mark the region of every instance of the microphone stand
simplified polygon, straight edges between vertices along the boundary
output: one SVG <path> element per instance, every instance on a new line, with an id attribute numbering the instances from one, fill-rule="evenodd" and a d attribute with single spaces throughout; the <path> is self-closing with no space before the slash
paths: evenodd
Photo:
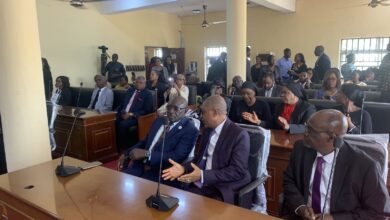
<path id="1" fill-rule="evenodd" d="M 161 153 L 159 170 L 158 183 L 156 193 L 155 195 L 151 195 L 150 197 L 146 199 L 146 205 L 151 208 L 154 208 L 160 211 L 168 211 L 178 204 L 179 201 L 178 198 L 173 197 L 166 195 L 161 195 L 160 192 L 161 176 L 162 168 L 163 156 L 165 144 L 166 131 L 168 127 L 170 124 L 167 118 L 165 116 L 164 127 L 163 135 L 162 148 Z"/>
<path id="2" fill-rule="evenodd" d="M 69 145 L 70 139 L 75 125 L 77 118 L 83 113 L 79 110 L 77 111 L 79 104 L 79 102 L 81 90 L 83 84 L 81 81 L 80 86 L 77 101 L 76 105 L 76 109 L 74 112 L 75 116 L 69 133 L 65 147 L 62 155 L 61 164 L 56 167 L 55 172 L 57 176 L 65 177 L 68 176 L 79 173 L 80 172 L 80 168 L 79 167 L 71 166 L 65 166 L 64 163 L 64 159 L 67 149 Z"/>
<path id="3" fill-rule="evenodd" d="M 334 154 L 333 159 L 331 170 L 330 176 L 328 182 L 327 188 L 326 190 L 326 194 L 324 199 L 324 203 L 321 214 L 321 220 L 323 220 L 324 216 L 324 213 L 327 201 L 329 195 L 330 185 L 332 181 L 334 173 L 334 171 L 336 160 L 337 155 L 339 151 L 339 146 L 335 146 L 335 150 Z"/>

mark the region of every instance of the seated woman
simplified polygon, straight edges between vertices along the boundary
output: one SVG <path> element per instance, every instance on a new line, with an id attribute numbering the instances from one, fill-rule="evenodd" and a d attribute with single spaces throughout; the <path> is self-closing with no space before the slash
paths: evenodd
<path id="1" fill-rule="evenodd" d="M 307 71 L 307 67 L 304 56 L 302 53 L 297 53 L 294 58 L 294 63 L 288 73 L 293 76 L 293 80 L 297 80 L 299 78 L 299 74 L 300 74 Z"/>
<path id="2" fill-rule="evenodd" d="M 146 88 L 150 90 L 154 90 L 157 89 L 157 106 L 158 108 L 162 105 L 164 104 L 164 93 L 167 89 L 167 85 L 159 81 L 159 73 L 154 70 L 153 69 L 150 73 L 150 79 L 146 84 Z"/>
<path id="3" fill-rule="evenodd" d="M 130 88 L 131 87 L 129 83 L 128 82 L 128 77 L 125 75 L 124 75 L 120 77 L 119 82 L 115 87 L 114 89 L 119 90 L 126 90 Z"/>
<path id="4" fill-rule="evenodd" d="M 262 126 L 263 127 L 268 129 L 270 122 L 272 118 L 269 106 L 266 102 L 260 100 L 256 100 L 257 90 L 257 86 L 252 82 L 248 81 L 243 84 L 241 88 L 241 92 L 242 100 L 238 101 L 231 110 L 229 116 L 230 119 L 235 122 L 238 123 Z"/>
<path id="5" fill-rule="evenodd" d="M 292 134 L 304 133 L 305 129 L 305 125 L 304 125 L 311 115 L 316 111 L 315 106 L 307 102 L 306 96 L 304 91 L 300 85 L 296 83 L 289 83 L 282 87 L 282 92 L 281 96 L 283 101 L 283 104 L 276 106 L 274 116 L 274 129 L 282 129 Z"/>
<path id="6" fill-rule="evenodd" d="M 346 114 L 348 123 L 348 134 L 372 134 L 372 122 L 370 114 L 366 111 L 361 109 L 363 105 L 364 97 L 364 93 L 358 85 L 350 84 L 343 84 L 340 91 L 337 95 L 337 102 L 343 105 L 345 114 Z"/>
<path id="7" fill-rule="evenodd" d="M 233 77 L 232 81 L 232 85 L 229 85 L 228 89 L 228 93 L 226 93 L 230 96 L 235 95 L 240 95 L 240 90 L 243 83 L 243 81 L 241 77 L 237 75 Z"/>
<path id="8" fill-rule="evenodd" d="M 72 100 L 71 92 L 70 87 L 69 78 L 65 76 L 58 76 L 56 79 L 55 87 L 57 88 L 53 90 L 53 93 L 51 99 L 52 102 L 62 106 L 68 106 L 71 104 Z"/>
<path id="9" fill-rule="evenodd" d="M 323 82 L 322 89 L 316 91 L 314 98 L 317 99 L 323 99 L 334 100 L 336 99 L 336 95 L 341 85 L 340 72 L 337 68 L 332 68 L 326 72 L 324 78 Z"/>

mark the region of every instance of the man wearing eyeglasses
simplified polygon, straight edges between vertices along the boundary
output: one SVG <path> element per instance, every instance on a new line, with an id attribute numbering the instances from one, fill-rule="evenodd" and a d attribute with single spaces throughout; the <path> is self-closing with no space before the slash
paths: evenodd
<path id="1" fill-rule="evenodd" d="M 307 122 L 305 132 L 304 140 L 296 142 L 292 151 L 289 164 L 284 174 L 284 198 L 290 219 L 303 219 L 308 220 L 323 219 L 327 220 L 338 219 L 385 219 L 385 213 L 389 213 L 389 198 L 388 193 L 378 167 L 374 160 L 362 151 L 351 145 L 343 141 L 343 135 L 345 135 L 348 127 L 346 117 L 339 111 L 331 109 L 315 112 Z"/>
<path id="2" fill-rule="evenodd" d="M 187 106 L 187 102 L 183 97 L 177 96 L 167 104 L 167 118 L 169 122 L 169 125 L 164 125 L 165 119 L 164 117 L 157 118 L 153 123 L 148 135 L 144 140 L 140 141 L 134 146 L 127 150 L 120 158 L 118 162 L 118 168 L 120 171 L 154 181 L 158 180 L 159 169 L 160 161 L 162 154 L 163 141 L 165 132 L 165 140 L 162 163 L 163 170 L 169 166 L 168 158 L 170 158 L 176 161 L 184 162 L 188 157 L 194 147 L 196 139 L 198 135 L 198 131 L 191 119 L 185 117 L 185 113 Z"/>

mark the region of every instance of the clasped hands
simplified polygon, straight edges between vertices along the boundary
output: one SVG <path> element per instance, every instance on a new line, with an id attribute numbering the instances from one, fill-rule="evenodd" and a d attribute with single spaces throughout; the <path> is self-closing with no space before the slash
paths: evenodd
<path id="1" fill-rule="evenodd" d="M 302 206 L 297 210 L 297 214 L 303 218 L 305 220 L 322 220 L 320 219 L 327 220 L 333 220 L 333 216 L 328 214 L 324 214 L 323 219 L 322 217 L 323 213 L 315 214 L 313 209 L 311 207 L 307 206 Z"/>
<path id="2" fill-rule="evenodd" d="M 128 155 L 122 154 L 118 160 L 118 170 L 120 171 L 129 166 L 129 165 L 132 161 L 139 160 L 146 158 L 147 156 L 148 151 L 144 149 L 134 148 L 133 151 L 132 149 Z"/>
<path id="3" fill-rule="evenodd" d="M 135 115 L 131 112 L 122 112 L 121 117 L 123 120 L 126 120 L 134 116 Z"/>
<path id="4" fill-rule="evenodd" d="M 179 181 L 187 183 L 195 182 L 200 180 L 201 178 L 201 171 L 199 167 L 192 163 L 191 164 L 193 170 L 191 173 L 185 174 L 185 170 L 183 166 L 171 159 L 169 159 L 169 163 L 173 165 L 170 168 L 163 170 L 162 175 L 163 180 L 168 180 L 172 181 L 176 179 Z"/>

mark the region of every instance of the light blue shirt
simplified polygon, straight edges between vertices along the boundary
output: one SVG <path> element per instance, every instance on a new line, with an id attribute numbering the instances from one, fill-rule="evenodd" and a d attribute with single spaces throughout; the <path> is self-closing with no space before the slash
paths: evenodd
<path id="1" fill-rule="evenodd" d="M 292 66 L 292 61 L 289 59 L 285 59 L 287 58 L 283 57 L 279 59 L 276 64 L 277 65 L 279 70 L 279 74 L 281 78 L 282 82 L 286 82 L 290 79 L 290 75 L 288 73 Z"/>

